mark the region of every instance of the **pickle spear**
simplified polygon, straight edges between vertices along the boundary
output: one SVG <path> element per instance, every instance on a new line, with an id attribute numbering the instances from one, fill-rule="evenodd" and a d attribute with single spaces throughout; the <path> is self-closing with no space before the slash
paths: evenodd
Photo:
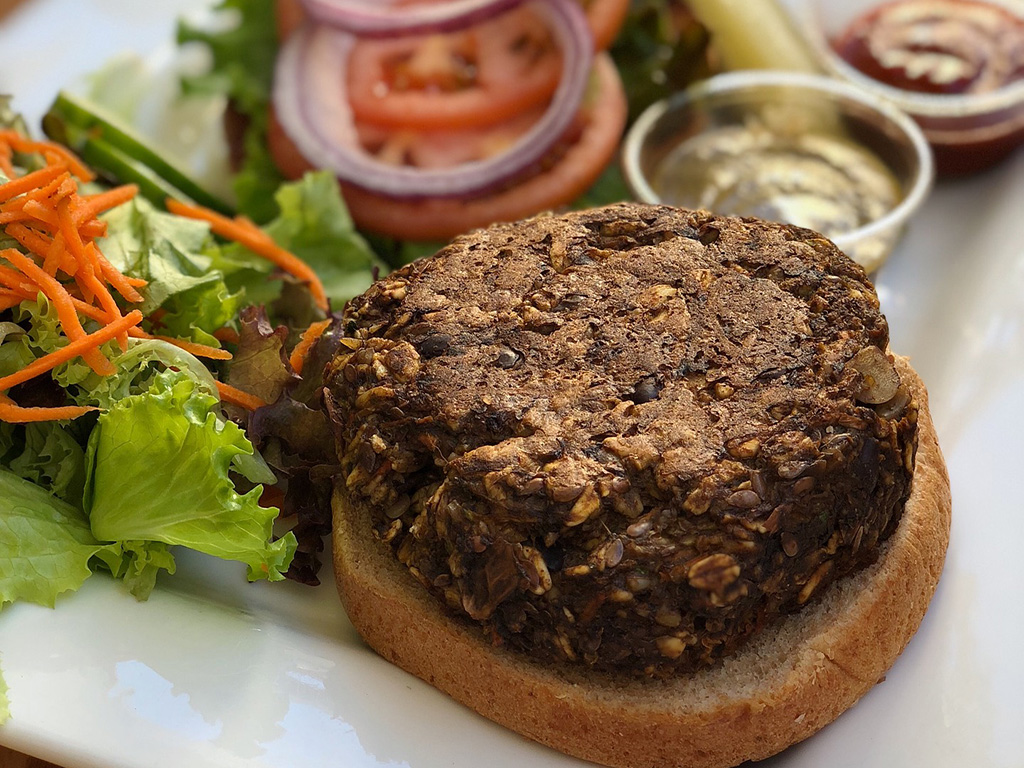
<path id="1" fill-rule="evenodd" d="M 713 45 L 727 70 L 750 69 L 775 69 L 814 73 L 821 71 L 805 39 L 800 33 L 788 12 L 775 0 L 688 0 L 688 5 L 695 16 L 711 33 Z"/>

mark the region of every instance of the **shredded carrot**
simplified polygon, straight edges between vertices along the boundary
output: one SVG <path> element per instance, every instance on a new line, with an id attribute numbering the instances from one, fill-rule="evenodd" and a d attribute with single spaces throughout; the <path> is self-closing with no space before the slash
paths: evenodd
<path id="1" fill-rule="evenodd" d="M 242 390 L 222 382 L 218 381 L 217 386 L 222 401 L 239 406 L 248 410 L 253 411 L 268 404 L 258 397 Z"/>
<path id="2" fill-rule="evenodd" d="M 0 311 L 6 310 L 18 305 L 24 300 L 24 296 L 20 293 L 12 290 L 4 289 L 0 289 Z"/>
<path id="3" fill-rule="evenodd" d="M 62 235 L 67 249 L 80 267 L 76 276 L 76 282 L 87 302 L 93 303 L 93 298 L 97 296 L 96 290 L 102 287 L 95 278 L 97 265 L 91 255 L 86 249 L 80 234 L 74 224 L 74 218 L 70 208 L 70 201 L 66 198 L 60 200 L 57 206 L 57 213 L 59 225 L 58 234 Z M 105 304 L 101 301 L 101 307 Z"/>
<path id="4" fill-rule="evenodd" d="M 46 273 L 55 277 L 64 260 L 66 252 L 62 233 L 57 233 L 52 240 L 44 255 L 43 268 Z"/>
<path id="5" fill-rule="evenodd" d="M 160 335 L 155 335 L 138 330 L 131 335 L 137 338 L 161 340 L 169 343 L 197 357 L 219 360 L 230 360 L 233 356 L 229 351 L 177 338 Z"/>
<path id="6" fill-rule="evenodd" d="M 297 374 L 301 374 L 303 369 L 305 360 L 310 350 L 315 343 L 323 334 L 332 322 L 329 318 L 325 320 L 313 323 L 304 331 L 292 352 L 289 361 L 292 368 Z"/>
<path id="7" fill-rule="evenodd" d="M 59 219 L 55 209 L 48 206 L 46 201 L 29 199 L 18 209 L 11 209 L 0 212 L 0 223 L 5 224 L 9 223 L 30 221 L 34 224 L 42 226 L 49 230 L 56 230 L 59 226 Z M 107 229 L 107 223 L 98 219 L 93 219 L 83 223 L 78 229 L 82 236 L 92 239 L 105 236 Z"/>
<path id="8" fill-rule="evenodd" d="M 104 192 L 83 198 L 76 214 L 77 221 L 79 225 L 88 219 L 96 217 L 101 213 L 127 202 L 134 198 L 140 189 L 134 184 L 128 184 L 108 190 Z"/>
<path id="9" fill-rule="evenodd" d="M 90 288 L 94 296 L 98 301 L 101 308 L 105 314 L 105 321 L 112 323 L 120 320 L 123 316 L 113 297 L 104 285 L 92 271 L 86 271 L 82 278 L 83 282 Z M 127 333 L 125 332 L 118 336 L 118 342 L 122 351 L 126 351 L 128 346 Z"/>
<path id="10" fill-rule="evenodd" d="M 0 131 L 0 141 L 16 151 L 41 154 L 49 164 L 63 165 L 82 181 L 91 181 L 96 177 L 74 153 L 62 146 L 51 142 L 43 141 L 34 141 L 13 130 Z"/>
<path id="11" fill-rule="evenodd" d="M 97 331 L 37 359 L 21 370 L 0 379 L 0 391 L 5 391 L 16 385 L 27 381 L 53 369 L 57 366 L 76 357 L 84 355 L 87 350 L 99 348 L 103 344 L 142 322 L 143 316 L 139 310 L 134 310 L 127 315 Z"/>
<path id="12" fill-rule="evenodd" d="M 4 395 L 0 395 L 0 421 L 11 423 L 23 423 L 60 420 L 71 420 L 98 409 L 94 407 L 84 406 L 38 407 L 20 407 Z"/>
<path id="13" fill-rule="evenodd" d="M 29 200 L 41 201 L 54 196 L 61 192 L 66 180 L 71 180 L 70 172 L 64 171 L 63 173 L 48 184 L 35 190 L 28 192 L 24 195 L 22 205 Z M 17 205 L 18 199 L 10 201 L 9 205 Z"/>
<path id="14" fill-rule="evenodd" d="M 0 211 L 7 213 L 23 212 L 25 205 L 31 201 L 42 202 L 64 192 L 64 185 L 66 181 L 72 181 L 69 171 L 57 169 L 60 173 L 56 178 L 42 186 L 31 189 L 18 196 L 14 196 L 0 203 Z"/>
<path id="15" fill-rule="evenodd" d="M 66 173 L 60 166 L 49 166 L 11 180 L 0 186 L 0 201 L 7 201 L 18 196 L 29 192 L 47 184 Z"/>
<path id="16" fill-rule="evenodd" d="M 12 237 L 31 253 L 46 259 L 53 244 L 53 240 L 45 235 L 22 224 L 18 223 L 6 226 L 6 233 Z M 78 264 L 67 249 L 62 249 L 60 269 L 70 276 L 74 276 L 78 270 Z"/>
<path id="17" fill-rule="evenodd" d="M 6 227 L 6 233 L 17 241 L 25 248 L 32 253 L 36 255 L 45 257 L 52 243 L 52 239 L 43 234 L 20 223 L 16 223 Z"/>
<path id="18" fill-rule="evenodd" d="M 16 210 L 4 211 L 0 212 L 0 224 L 5 224 L 33 220 L 30 214 L 26 213 L 21 209 Z"/>
<path id="19" fill-rule="evenodd" d="M 90 243 L 87 249 L 95 260 L 101 274 L 117 291 L 126 300 L 133 303 L 139 303 L 143 301 L 142 295 L 135 288 L 146 286 L 147 280 L 128 278 L 112 265 L 94 244 Z"/>
<path id="20" fill-rule="evenodd" d="M 322 283 L 314 271 L 303 261 L 276 243 L 250 220 L 240 217 L 231 219 L 201 206 L 189 204 L 173 199 L 167 199 L 166 206 L 169 211 L 178 215 L 207 222 L 215 234 L 237 242 L 259 256 L 266 259 L 301 281 L 307 282 L 315 300 L 320 308 L 326 311 L 328 307 L 328 300 Z"/>
<path id="21" fill-rule="evenodd" d="M 34 298 L 38 293 L 38 287 L 24 277 L 20 272 L 6 267 L 0 266 L 0 283 L 13 290 L 15 290 L 30 298 Z"/>
<path id="22" fill-rule="evenodd" d="M 213 336 L 221 342 L 224 343 L 236 344 L 241 340 L 238 332 L 232 328 L 225 326 L 213 332 Z"/>
<path id="23" fill-rule="evenodd" d="M 30 280 L 36 284 L 53 303 L 65 333 L 72 341 L 83 338 L 85 334 L 74 306 L 72 297 L 61 283 L 46 273 L 30 259 L 15 249 L 10 248 L 0 251 L 0 256 L 22 271 Z M 115 372 L 114 367 L 98 349 L 88 349 L 83 354 L 83 358 L 98 375 L 109 375 Z"/>

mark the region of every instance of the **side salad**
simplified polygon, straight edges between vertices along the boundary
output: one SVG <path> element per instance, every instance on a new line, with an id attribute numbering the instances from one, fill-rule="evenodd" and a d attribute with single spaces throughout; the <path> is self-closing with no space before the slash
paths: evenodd
<path id="1" fill-rule="evenodd" d="M 77 589 L 93 572 L 107 571 L 140 600 L 152 591 L 159 571 L 174 572 L 174 545 L 245 563 L 249 579 L 279 580 L 288 575 L 310 580 L 311 553 L 297 550 L 303 531 L 274 530 L 289 479 L 297 474 L 286 442 L 279 439 L 257 451 L 250 433 L 260 434 L 279 411 L 299 404 L 285 394 L 313 387 L 298 374 L 329 322 L 331 309 L 368 286 L 378 265 L 370 248 L 353 230 L 332 177 L 314 173 L 275 192 L 276 213 L 262 229 L 245 218 L 231 218 L 189 202 L 169 200 L 165 211 L 139 195 L 137 185 L 108 186 L 63 145 L 33 139 L 4 103 L 0 123 L 0 574 L 0 606 L 20 600 L 52 606 L 60 593 Z"/>

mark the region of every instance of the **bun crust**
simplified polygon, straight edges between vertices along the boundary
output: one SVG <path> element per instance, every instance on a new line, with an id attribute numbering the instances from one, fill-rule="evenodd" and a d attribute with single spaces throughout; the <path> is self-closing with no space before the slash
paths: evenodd
<path id="1" fill-rule="evenodd" d="M 812 735 L 858 701 L 884 675 L 916 632 L 939 580 L 949 536 L 951 502 L 948 476 L 929 412 L 924 385 L 905 359 L 896 357 L 897 371 L 919 401 L 918 447 L 912 491 L 897 530 L 881 549 L 877 563 L 832 585 L 817 602 L 769 627 L 738 653 L 715 667 L 665 680 L 618 679 L 590 674 L 585 669 L 545 667 L 487 643 L 477 630 L 451 618 L 373 535 L 368 508 L 351 504 L 343 490 L 334 497 L 334 566 L 341 599 L 355 628 L 376 652 L 481 714 L 536 741 L 582 759 L 623 768 L 664 767 L 713 768 L 764 758 Z"/>

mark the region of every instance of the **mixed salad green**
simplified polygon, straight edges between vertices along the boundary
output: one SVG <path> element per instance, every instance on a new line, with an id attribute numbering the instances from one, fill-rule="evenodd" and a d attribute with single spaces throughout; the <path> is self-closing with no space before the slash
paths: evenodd
<path id="1" fill-rule="evenodd" d="M 281 580 L 295 557 L 296 539 L 291 531 L 276 538 L 272 528 L 279 509 L 261 503 L 262 488 L 282 480 L 247 438 L 245 418 L 230 419 L 219 399 L 215 380 L 268 382 L 264 335 L 244 327 L 273 323 L 280 348 L 273 359 L 283 375 L 297 381 L 280 351 L 294 343 L 294 334 L 319 315 L 305 288 L 271 273 L 273 266 L 237 244 L 218 242 L 205 223 L 170 215 L 141 197 L 106 214 L 108 234 L 96 243 L 108 260 L 125 275 L 146 280 L 140 309 L 148 317 L 159 317 L 161 335 L 219 347 L 215 332 L 234 328 L 240 336 L 231 363 L 210 365 L 163 339 L 132 339 L 124 352 L 113 341 L 103 346 L 117 373 L 99 377 L 78 357 L 17 388 L 18 402 L 47 403 L 56 400 L 100 409 L 73 421 L 47 421 L 23 424 L 0 422 L 0 605 L 22 600 L 52 606 L 60 593 L 78 588 L 91 573 L 101 569 L 122 580 L 131 594 L 144 599 L 153 588 L 159 570 L 174 571 L 173 546 L 182 546 L 247 564 L 249 579 Z M 313 173 L 300 182 L 283 185 L 271 198 L 276 212 L 264 229 L 274 240 L 316 268 L 336 306 L 368 285 L 377 264 L 366 243 L 354 232 L 332 178 Z M 0 314 L 0 376 L 9 375 L 66 343 L 53 304 L 41 293 Z"/>

